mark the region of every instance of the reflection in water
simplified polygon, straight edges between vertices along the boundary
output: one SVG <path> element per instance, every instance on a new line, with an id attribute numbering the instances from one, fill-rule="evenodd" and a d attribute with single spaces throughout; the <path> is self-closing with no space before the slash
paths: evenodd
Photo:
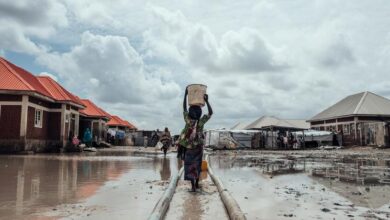
<path id="1" fill-rule="evenodd" d="M 272 175 L 278 175 L 289 174 L 299 172 L 306 172 L 318 177 L 331 178 L 346 182 L 352 182 L 363 185 L 368 184 L 390 184 L 390 161 L 382 159 L 342 158 L 335 159 L 301 158 L 286 158 L 264 157 L 227 157 L 215 156 L 212 161 L 220 168 L 225 169 L 232 168 L 255 167 L 264 173 Z"/>
<path id="2" fill-rule="evenodd" d="M 24 172 L 23 170 L 19 170 L 18 172 L 17 179 L 16 196 L 16 214 L 19 215 L 21 214 L 23 207 L 24 188 Z"/>
<path id="3" fill-rule="evenodd" d="M 303 172 L 312 179 L 361 207 L 376 208 L 389 204 L 390 196 L 390 162 L 388 159 L 345 158 L 333 158 L 329 159 L 313 158 L 290 158 L 270 156 L 262 156 L 252 157 L 244 156 L 240 157 L 218 156 L 212 156 L 211 162 L 213 167 L 222 174 L 229 172 L 241 175 L 241 170 L 246 170 L 250 169 L 260 171 L 267 174 L 278 174 L 283 175 L 298 172 Z M 253 178 L 254 176 L 248 176 L 247 178 Z"/>
<path id="4" fill-rule="evenodd" d="M 328 167 L 324 167 L 314 168 L 312 171 L 313 176 L 337 179 L 344 182 L 352 182 L 363 185 L 368 184 L 390 184 L 390 168 L 385 166 L 379 166 L 370 162 L 360 163 L 363 161 L 358 161 L 355 163 L 348 164 L 342 163 L 335 163 Z M 367 164 L 374 164 L 372 165 L 365 165 Z"/>
<path id="5" fill-rule="evenodd" d="M 68 203 L 75 203 L 90 197 L 96 193 L 100 187 L 104 185 L 107 181 L 119 179 L 123 174 L 128 172 L 133 169 L 145 169 L 152 170 L 158 175 L 159 171 L 162 180 L 168 180 L 172 172 L 176 172 L 175 165 L 171 171 L 171 164 L 172 158 L 163 158 L 155 156 L 154 158 L 129 156 L 127 152 L 119 153 L 111 153 L 110 151 L 109 156 L 105 156 L 100 153 L 99 156 L 84 156 L 76 155 L 72 156 L 56 155 L 1 156 L 0 157 L 0 172 L 3 177 L 0 182 L 0 218 L 11 219 L 19 218 L 40 212 L 45 209 L 61 204 Z M 144 178 L 151 178 L 146 174 Z"/>
<path id="6" fill-rule="evenodd" d="M 162 169 L 161 167 L 160 172 L 161 180 L 165 181 L 170 179 L 171 173 L 170 164 L 170 160 L 166 158 L 164 158 L 162 162 Z"/>

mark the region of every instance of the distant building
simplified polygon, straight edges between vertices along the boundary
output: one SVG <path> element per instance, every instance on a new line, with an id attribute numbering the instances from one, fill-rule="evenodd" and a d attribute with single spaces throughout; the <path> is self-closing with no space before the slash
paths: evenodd
<path id="1" fill-rule="evenodd" d="M 310 124 L 305 121 L 306 120 L 290 119 L 282 119 L 272 116 L 263 116 L 246 126 L 245 129 L 257 130 L 288 131 L 299 131 L 306 130 L 310 129 Z"/>
<path id="2" fill-rule="evenodd" d="M 35 151 L 56 151 L 65 146 L 70 137 L 74 134 L 78 135 L 79 127 L 79 110 L 85 107 L 77 97 L 65 89 L 55 81 L 49 77 L 38 77 L 0 57 L 0 152 Z"/>
<path id="3" fill-rule="evenodd" d="M 273 149 L 277 148 L 282 149 L 292 149 L 297 141 L 297 137 L 293 137 L 293 139 L 291 139 L 292 132 L 300 131 L 304 131 L 310 129 L 310 124 L 304 120 L 292 119 L 282 119 L 272 116 L 263 116 L 251 123 L 244 128 L 247 130 L 259 130 L 259 132 L 253 136 L 252 145 L 253 148 L 266 148 Z M 283 141 L 288 139 L 290 136 L 290 141 Z"/>
<path id="4" fill-rule="evenodd" d="M 120 117 L 113 115 L 111 115 L 111 117 L 107 124 L 108 130 L 108 142 L 115 145 L 124 145 L 128 146 L 133 144 L 134 146 L 136 133 L 133 132 L 137 131 L 137 129 L 134 125 L 125 120 L 121 119 Z"/>
<path id="5" fill-rule="evenodd" d="M 107 122 L 110 120 L 111 116 L 106 112 L 102 109 L 100 108 L 91 101 L 87 99 L 81 99 L 81 102 L 86 106 L 85 108 L 80 110 L 80 120 L 79 133 L 81 138 L 88 127 L 92 133 L 93 140 L 94 144 L 95 144 L 99 145 L 101 141 L 106 141 L 107 135 Z"/>
<path id="6" fill-rule="evenodd" d="M 390 145 L 389 140 L 390 104 L 390 100 L 370 92 L 362 92 L 347 97 L 321 112 L 309 120 L 311 128 L 318 130 L 333 131 L 341 133 L 343 138 L 343 145 L 347 146 L 356 145 L 365 145 L 386 146 Z"/>
<path id="7" fill-rule="evenodd" d="M 130 132 L 135 131 L 138 129 L 134 125 L 127 121 L 120 118 L 120 117 L 113 115 L 111 115 L 111 119 L 109 120 L 107 124 L 108 128 L 109 128 L 117 130 L 123 130 L 121 131 Z"/>
<path id="8" fill-rule="evenodd" d="M 245 130 L 246 126 L 247 128 L 247 123 L 244 123 L 240 122 L 234 125 L 234 126 L 229 129 L 231 130 Z"/>

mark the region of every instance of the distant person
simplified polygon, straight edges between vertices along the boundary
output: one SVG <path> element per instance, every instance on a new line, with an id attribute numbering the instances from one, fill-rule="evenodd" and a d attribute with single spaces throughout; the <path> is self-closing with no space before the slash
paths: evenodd
<path id="1" fill-rule="evenodd" d="M 171 144 L 171 142 L 172 138 L 168 128 L 166 127 L 164 130 L 164 131 L 159 140 L 163 145 L 162 146 L 160 150 L 162 150 L 164 152 L 164 156 L 166 156 L 167 151 L 169 147 Z"/>
<path id="2" fill-rule="evenodd" d="M 288 144 L 290 149 L 293 148 L 295 142 L 295 138 L 293 134 L 290 132 L 289 135 L 288 140 Z"/>
<path id="3" fill-rule="evenodd" d="M 144 147 L 147 148 L 148 144 L 148 137 L 146 136 L 144 136 Z"/>
<path id="4" fill-rule="evenodd" d="M 74 149 L 78 149 L 79 147 L 80 142 L 77 136 L 78 135 L 74 135 L 72 140 L 72 144 Z"/>
<path id="5" fill-rule="evenodd" d="M 286 150 L 288 146 L 288 139 L 286 135 L 287 134 L 284 134 L 283 139 L 283 145 Z"/>
<path id="6" fill-rule="evenodd" d="M 153 131 L 152 135 L 151 136 L 151 144 L 153 147 L 156 146 L 159 140 L 158 130 L 159 132 L 158 128 L 157 131 Z"/>
<path id="7" fill-rule="evenodd" d="M 84 131 L 83 141 L 86 145 L 87 147 L 91 147 L 92 145 L 92 136 L 91 132 L 89 128 L 86 128 L 85 133 Z"/>
<path id="8" fill-rule="evenodd" d="M 204 99 L 207 105 L 208 110 L 208 114 L 202 116 L 202 108 L 199 106 L 192 105 L 187 112 L 187 101 L 188 89 L 186 89 L 183 104 L 183 112 L 185 124 L 185 128 L 182 130 L 180 138 L 180 145 L 186 148 L 185 156 L 184 161 L 184 166 L 185 172 L 184 179 L 191 182 L 191 191 L 195 192 L 197 187 L 199 189 L 199 178 L 201 170 L 201 165 L 203 157 L 204 138 L 203 129 L 206 123 L 210 118 L 213 113 L 212 109 L 209 103 L 207 94 L 204 95 Z"/>
<path id="9" fill-rule="evenodd" d="M 339 146 L 338 138 L 336 132 L 332 131 L 332 146 Z"/>

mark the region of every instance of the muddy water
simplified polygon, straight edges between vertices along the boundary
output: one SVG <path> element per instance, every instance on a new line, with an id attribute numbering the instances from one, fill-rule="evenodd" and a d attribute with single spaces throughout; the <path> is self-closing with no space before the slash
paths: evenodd
<path id="1" fill-rule="evenodd" d="M 161 155 L 137 154 L 126 149 L 108 150 L 93 153 L 88 153 L 72 155 L 37 155 L 15 156 L 0 156 L 0 173 L 2 177 L 0 181 L 0 219 L 57 219 L 63 217 L 74 219 L 121 219 L 125 218 L 138 219 L 145 219 L 151 212 L 156 202 L 165 190 L 171 174 L 177 172 L 178 165 L 173 154 L 165 158 Z"/>
<path id="2" fill-rule="evenodd" d="M 211 156 L 211 166 L 240 205 L 241 209 L 245 212 L 248 219 L 390 219 L 390 185 L 382 183 L 371 184 L 363 181 L 348 181 L 352 175 L 360 180 L 371 172 L 371 176 L 380 176 L 379 180 L 388 178 L 382 176 L 386 174 L 387 167 L 386 163 L 381 163 L 364 160 L 363 166 L 357 166 L 360 169 L 352 170 L 356 167 L 356 161 L 349 161 L 343 164 L 344 158 L 328 160 L 305 158 L 289 158 L 285 156 L 272 155 L 251 157 L 239 155 L 231 156 Z M 360 170 L 372 164 L 369 172 L 364 173 Z M 339 170 L 338 176 L 328 174 L 335 170 Z M 323 175 L 312 175 L 314 169 Z M 372 174 L 373 169 L 379 171 Z"/>

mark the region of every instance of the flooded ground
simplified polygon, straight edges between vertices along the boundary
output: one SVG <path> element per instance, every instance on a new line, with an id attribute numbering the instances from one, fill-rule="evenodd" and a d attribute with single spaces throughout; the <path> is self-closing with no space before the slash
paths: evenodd
<path id="1" fill-rule="evenodd" d="M 387 181 L 389 174 L 388 152 L 384 154 L 377 152 L 351 152 L 347 151 L 331 152 L 320 151 L 292 152 L 218 152 L 211 157 L 211 165 L 216 173 L 239 204 L 248 219 L 390 219 L 390 186 Z"/>
<path id="2" fill-rule="evenodd" d="M 151 212 L 156 202 L 160 198 L 166 187 L 172 173 L 176 173 L 178 169 L 177 159 L 171 153 L 166 159 L 161 155 L 138 153 L 125 148 L 116 148 L 112 150 L 105 150 L 94 153 L 87 153 L 72 155 L 67 154 L 61 155 L 52 154 L 48 155 L 30 155 L 0 156 L 0 172 L 2 176 L 0 183 L 0 219 L 57 219 L 63 217 L 67 219 L 121 219 L 125 218 L 140 219 L 146 219 Z"/>
<path id="3" fill-rule="evenodd" d="M 341 150 L 339 151 L 237 151 L 213 152 L 210 158 L 213 169 L 236 200 L 248 219 L 390 219 L 390 151 L 360 150 Z M 138 148 L 117 148 L 102 150 L 95 153 L 69 154 L 0 155 L 0 171 L 3 176 L 0 182 L 0 219 L 146 219 L 165 190 L 172 174 L 176 174 L 181 166 L 172 152 L 165 158 L 161 153 Z M 167 214 L 166 219 L 229 219 L 216 188 L 205 171 L 202 175 L 201 190 L 196 193 L 188 192 L 190 186 L 186 181 L 180 180 Z"/>

